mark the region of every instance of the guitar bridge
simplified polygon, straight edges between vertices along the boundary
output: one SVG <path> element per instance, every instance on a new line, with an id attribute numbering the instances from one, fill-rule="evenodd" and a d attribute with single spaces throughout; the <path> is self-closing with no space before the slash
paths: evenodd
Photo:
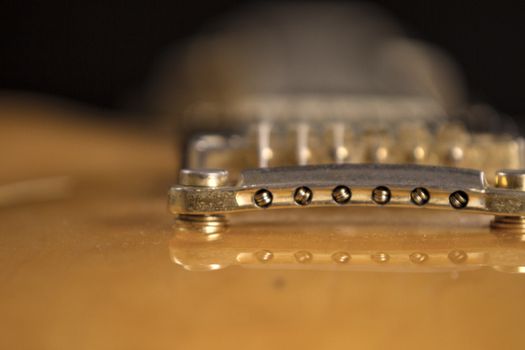
<path id="1" fill-rule="evenodd" d="M 383 208 L 402 208 L 414 210 L 436 210 L 495 216 L 491 226 L 498 230 L 522 231 L 525 227 L 525 172 L 518 170 L 496 170 L 500 168 L 518 168 L 522 166 L 523 151 L 521 139 L 484 134 L 471 134 L 457 125 L 445 125 L 440 128 L 424 127 L 412 128 L 413 139 L 406 139 L 407 129 L 385 132 L 371 132 L 361 125 L 361 134 L 349 136 L 346 124 L 333 122 L 324 130 L 301 123 L 295 124 L 295 137 L 285 128 L 277 128 L 276 136 L 271 134 L 276 125 L 261 123 L 256 126 L 256 142 L 252 142 L 253 128 L 244 134 L 233 135 L 209 134 L 193 139 L 189 144 L 187 158 L 191 163 L 180 172 L 179 183 L 169 190 L 169 210 L 178 217 L 179 222 L 205 223 L 206 230 L 220 229 L 225 222 L 225 215 L 254 211 L 318 208 L 349 208 L 356 207 Z M 455 141 L 462 139 L 462 143 L 444 140 L 443 131 L 455 132 Z M 260 165 L 252 169 L 242 169 L 243 164 Z M 486 171 L 495 175 L 487 178 Z M 328 146 L 321 143 L 328 140 Z"/>
<path id="2" fill-rule="evenodd" d="M 237 217 L 257 215 L 273 217 L 276 212 L 327 208 L 329 213 L 346 209 L 350 214 L 354 207 L 364 207 L 380 216 L 395 216 L 398 208 L 406 209 L 414 219 L 423 211 L 447 211 L 452 215 L 483 214 L 495 217 L 492 226 L 498 230 L 522 230 L 525 226 L 524 173 L 516 169 L 523 168 L 523 140 L 501 131 L 502 119 L 486 106 L 467 106 L 459 76 L 450 61 L 436 49 L 398 34 L 386 31 L 374 21 L 369 23 L 351 20 L 340 22 L 338 14 L 329 25 L 319 27 L 317 34 L 302 36 L 292 27 L 282 26 L 284 41 L 257 26 L 240 29 L 234 26 L 228 30 L 198 39 L 184 55 L 176 89 L 162 98 L 167 110 L 178 116 L 179 139 L 185 148 L 179 182 L 169 190 L 169 209 L 177 216 L 180 227 L 203 227 L 206 234 L 220 230 L 226 225 L 226 215 L 233 221 Z"/>

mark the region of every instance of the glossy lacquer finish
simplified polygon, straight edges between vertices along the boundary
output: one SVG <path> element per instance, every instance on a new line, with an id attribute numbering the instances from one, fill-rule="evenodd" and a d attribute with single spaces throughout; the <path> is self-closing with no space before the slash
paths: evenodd
<path id="1" fill-rule="evenodd" d="M 2 163 L 0 178 L 0 347 L 4 349 L 132 349 L 155 348 L 177 349 L 230 348 L 269 349 L 274 348 L 489 349 L 523 349 L 525 276 L 519 273 L 525 263 L 525 244 L 520 236 L 493 234 L 485 216 L 446 213 L 385 208 L 315 208 L 290 212 L 264 211 L 240 217 L 211 235 L 195 234 L 196 227 L 178 226 L 166 209 L 167 190 L 175 181 L 177 159 L 170 136 L 109 125 L 82 124 L 71 116 L 91 112 L 62 107 L 12 102 L 0 103 L 0 148 Z"/>

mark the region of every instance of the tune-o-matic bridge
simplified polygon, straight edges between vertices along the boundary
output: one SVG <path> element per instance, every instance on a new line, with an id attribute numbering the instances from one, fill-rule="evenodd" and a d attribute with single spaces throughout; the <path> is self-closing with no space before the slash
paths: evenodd
<path id="1" fill-rule="evenodd" d="M 301 166 L 247 170 L 242 173 L 238 184 L 230 186 L 227 170 L 181 170 L 181 184 L 171 188 L 169 195 L 169 205 L 172 213 L 185 216 L 206 215 L 219 215 L 241 211 L 311 207 L 370 206 L 386 206 L 418 209 L 423 208 L 496 215 L 493 225 L 497 227 L 522 227 L 522 218 L 525 214 L 525 175 L 519 171 L 499 171 L 496 175 L 496 183 L 494 187 L 489 186 L 482 171 L 435 166 L 376 164 L 331 164 L 333 165 Z"/>

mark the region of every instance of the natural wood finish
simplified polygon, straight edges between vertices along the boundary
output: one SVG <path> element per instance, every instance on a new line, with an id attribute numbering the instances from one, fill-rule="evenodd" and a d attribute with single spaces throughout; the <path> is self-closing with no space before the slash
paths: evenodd
<path id="1" fill-rule="evenodd" d="M 232 267 L 213 272 L 189 272 L 170 261 L 169 245 L 173 238 L 172 218 L 166 211 L 166 192 L 174 177 L 176 161 L 170 138 L 153 132 L 80 121 L 75 115 L 91 112 L 44 104 L 28 106 L 28 100 L 4 100 L 0 104 L 0 148 L 2 163 L 0 185 L 44 177 L 69 176 L 72 186 L 61 198 L 43 202 L 23 201 L 0 208 L 0 347 L 4 349 L 124 349 L 163 348 L 170 349 L 237 348 L 260 349 L 282 348 L 385 349 L 518 349 L 523 347 L 525 276 L 482 269 L 458 273 L 399 273 L 320 270 L 245 269 Z M 253 239 L 265 247 L 264 235 Z M 320 241 L 332 232 L 319 232 Z"/>

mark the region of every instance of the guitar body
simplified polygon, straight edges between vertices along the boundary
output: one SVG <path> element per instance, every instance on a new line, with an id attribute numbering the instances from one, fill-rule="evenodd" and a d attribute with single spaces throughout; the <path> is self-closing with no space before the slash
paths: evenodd
<path id="1" fill-rule="evenodd" d="M 144 99 L 150 113 L 134 124 L 131 118 L 107 118 L 106 112 L 42 97 L 4 93 L 0 98 L 0 349 L 287 349 L 523 349 L 523 325 L 525 321 L 525 184 L 523 139 L 492 127 L 504 125 L 499 118 L 482 124 L 494 114 L 486 108 L 469 108 L 455 65 L 434 47 L 403 36 L 401 30 L 382 12 L 367 6 L 335 3 L 292 4 L 255 7 L 217 25 L 216 32 L 200 35 L 172 56 L 167 55 Z M 477 133 L 467 128 L 472 117 L 476 122 Z"/>
<path id="2" fill-rule="evenodd" d="M 154 131 L 97 122 L 79 122 L 76 117 L 92 113 L 74 106 L 10 96 L 0 102 L 0 149 L 2 153 L 0 228 L 0 323 L 2 348 L 96 348 L 100 349 L 159 348 L 315 348 L 402 348 L 409 349 L 521 348 L 525 281 L 519 273 L 525 261 L 525 245 L 517 237 L 501 237 L 490 232 L 486 217 L 458 214 L 436 216 L 434 212 L 393 209 L 346 208 L 333 216 L 313 208 L 308 213 L 271 211 L 241 217 L 229 224 L 228 233 L 210 240 L 179 230 L 166 208 L 168 187 L 174 183 L 178 162 L 172 139 Z M 414 251 L 430 257 L 418 264 Z M 218 270 L 195 273 L 187 270 Z"/>

